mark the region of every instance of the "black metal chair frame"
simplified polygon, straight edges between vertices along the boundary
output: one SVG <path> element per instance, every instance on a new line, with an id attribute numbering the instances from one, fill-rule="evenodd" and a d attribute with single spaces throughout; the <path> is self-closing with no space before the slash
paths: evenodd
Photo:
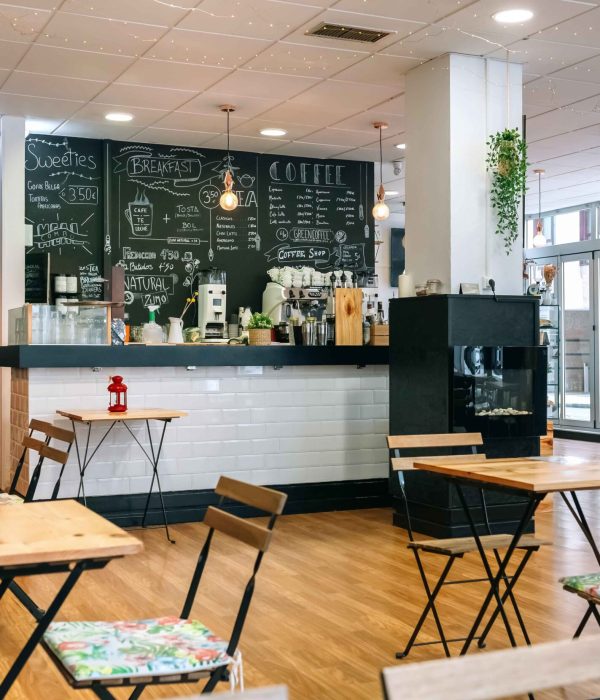
<path id="1" fill-rule="evenodd" d="M 22 453 L 15 470 L 11 484 L 8 491 L 8 495 L 16 495 L 22 498 L 25 503 L 33 501 L 45 458 L 44 454 L 38 451 L 38 460 L 33 470 L 25 496 L 18 492 L 18 482 L 27 457 L 28 450 L 32 448 L 33 444 L 24 444 Z M 15 580 L 11 579 L 4 587 L 4 579 L 0 585 L 0 598 L 7 588 L 39 623 L 45 613 Z M 27 437 L 36 443 L 35 447 L 44 445 L 49 446 L 52 439 L 51 435 L 47 433 L 40 427 L 43 423 L 34 419 L 30 423 Z M 58 478 L 53 490 L 51 500 L 55 500 L 58 495 L 66 462 L 61 467 Z M 42 432 L 45 436 L 44 441 L 32 437 L 35 431 Z M 60 440 L 67 443 L 66 453 L 69 454 L 72 444 L 66 440 Z"/>
<path id="2" fill-rule="evenodd" d="M 229 672 L 227 664 L 208 671 L 203 671 L 147 677 L 142 681 L 138 678 L 126 678 L 85 681 L 78 682 L 66 670 L 60 661 L 42 639 L 42 644 L 70 686 L 75 689 L 90 690 L 101 700 L 110 700 L 116 698 L 109 689 L 110 687 L 125 688 L 134 688 L 129 698 L 133 700 L 140 697 L 148 685 L 166 685 L 197 682 L 204 679 L 208 679 L 200 693 L 204 694 L 211 693 L 220 681 L 229 681 Z M 237 649 L 254 591 L 256 579 L 265 551 L 259 550 L 253 566 L 252 573 L 246 585 L 229 640 L 226 653 L 229 657 L 233 657 Z M 209 554 L 215 528 L 211 527 L 206 537 L 197 562 L 180 616 L 181 619 L 189 619 Z M 267 528 L 272 531 L 279 515 L 271 512 Z M 222 495 L 217 503 L 221 507 L 226 499 Z"/>
<path id="3" fill-rule="evenodd" d="M 427 602 L 404 650 L 396 653 L 397 660 L 406 658 L 414 646 L 426 646 L 442 644 L 446 658 L 451 656 L 448 644 L 456 642 L 465 642 L 468 637 L 447 638 L 445 634 L 435 602 L 444 586 L 486 582 L 493 583 L 492 570 L 486 571 L 486 577 L 454 580 L 446 580 L 456 559 L 462 559 L 464 553 L 451 553 L 444 555 L 449 558 L 432 590 L 427 578 L 418 547 L 409 547 L 413 552 L 427 598 Z M 478 640 L 478 646 L 482 649 L 499 613 L 502 617 L 509 639 L 515 638 L 503 606 L 507 599 L 511 602 L 520 628 L 527 645 L 531 643 L 525 624 L 513 591 L 516 584 L 531 556 L 540 547 L 528 547 L 514 573 L 509 575 L 502 571 L 502 579 L 506 587 L 497 606 L 480 636 L 474 638 Z M 398 470 L 398 479 L 403 504 L 406 526 L 410 545 L 415 542 L 403 471 Z M 417 643 L 417 638 L 430 612 L 432 613 L 439 636 L 438 640 Z M 487 536 L 492 534 L 487 505 L 483 488 L 478 488 Z M 494 556 L 499 567 L 502 561 L 498 549 L 493 549 Z M 394 457 L 401 457 L 400 448 L 390 450 Z M 479 454 L 474 444 L 471 448 L 471 454 Z"/>

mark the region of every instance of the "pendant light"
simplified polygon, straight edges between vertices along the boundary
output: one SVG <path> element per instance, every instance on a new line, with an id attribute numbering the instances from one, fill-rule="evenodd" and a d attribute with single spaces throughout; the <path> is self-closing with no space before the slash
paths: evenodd
<path id="1" fill-rule="evenodd" d="M 230 148 L 230 113 L 236 110 L 232 105 L 222 105 L 219 109 L 227 114 L 227 169 L 224 180 L 225 189 L 221 196 L 219 201 L 221 208 L 227 211 L 232 211 L 236 209 L 238 205 L 238 199 L 236 195 L 233 191 L 233 175 L 230 168 L 231 167 Z"/>
<path id="2" fill-rule="evenodd" d="M 545 173 L 545 169 L 535 169 L 534 173 L 538 175 L 538 219 L 536 225 L 536 232 L 533 238 L 532 243 L 533 247 L 537 248 L 546 246 L 547 242 L 543 232 L 543 223 L 541 213 L 541 176 Z"/>
<path id="3" fill-rule="evenodd" d="M 383 183 L 382 162 L 382 130 L 389 128 L 387 123 L 378 121 L 373 123 L 374 128 L 379 129 L 380 172 L 380 185 L 377 192 L 377 201 L 373 208 L 372 212 L 375 220 L 380 221 L 386 220 L 389 216 L 389 208 L 385 202 L 385 191 Z"/>

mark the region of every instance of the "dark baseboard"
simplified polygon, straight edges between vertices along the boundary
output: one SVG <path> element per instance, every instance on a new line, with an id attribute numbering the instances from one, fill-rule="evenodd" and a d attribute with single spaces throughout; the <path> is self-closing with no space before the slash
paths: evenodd
<path id="1" fill-rule="evenodd" d="M 284 514 L 295 514 L 385 507 L 390 506 L 391 500 L 388 490 L 388 478 L 376 479 L 298 484 L 274 485 L 270 487 L 289 494 Z M 86 505 L 96 512 L 122 527 L 140 526 L 147 494 L 132 494 L 130 495 L 104 496 L 89 497 Z M 164 497 L 169 523 L 182 523 L 200 521 L 209 505 L 217 505 L 218 499 L 212 490 L 165 492 Z M 162 515 L 158 494 L 153 494 L 146 521 L 147 525 L 162 525 Z M 265 514 L 254 509 L 230 502 L 225 504 L 224 509 L 243 517 L 253 517 Z"/>
<path id="2" fill-rule="evenodd" d="M 576 440 L 594 442 L 600 442 L 600 434 L 596 433 L 573 431 L 574 430 L 556 429 L 554 431 L 554 437 L 559 439 Z"/>

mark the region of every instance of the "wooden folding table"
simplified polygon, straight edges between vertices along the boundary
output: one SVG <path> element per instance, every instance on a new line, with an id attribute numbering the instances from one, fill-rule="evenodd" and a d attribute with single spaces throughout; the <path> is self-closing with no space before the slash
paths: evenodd
<path id="1" fill-rule="evenodd" d="M 0 599 L 4 594 L 15 577 L 62 573 L 69 574 L 44 614 L 37 619 L 35 629 L 0 684 L 0 698 L 4 698 L 82 573 L 87 570 L 104 568 L 111 559 L 141 552 L 144 547 L 139 540 L 74 500 L 29 502 L 13 507 L 0 508 Z"/>
<path id="2" fill-rule="evenodd" d="M 104 410 L 88 410 L 84 409 L 70 410 L 57 410 L 58 414 L 71 420 L 75 437 L 75 445 L 80 477 L 78 496 L 82 495 L 85 504 L 86 500 L 84 485 L 84 478 L 86 470 L 94 456 L 108 435 L 117 424 L 122 424 L 140 448 L 152 466 L 153 474 L 140 526 L 145 527 L 146 518 L 155 481 L 156 481 L 163 517 L 163 522 L 168 540 L 173 543 L 169 533 L 166 510 L 158 472 L 158 465 L 162 448 L 167 425 L 171 420 L 187 416 L 186 412 L 176 410 L 151 408 L 149 409 L 132 409 L 121 413 Z M 150 451 L 149 453 L 127 423 L 131 421 L 144 421 L 146 425 Z M 96 423 L 110 423 L 95 448 L 90 452 L 90 440 L 92 425 Z M 159 444 L 156 450 L 152 438 L 150 424 L 152 419 L 163 423 Z M 78 441 L 75 423 L 87 424 L 85 447 L 82 455 Z"/>
<path id="3" fill-rule="evenodd" d="M 517 646 L 502 604 L 516 582 L 514 576 L 501 598 L 499 586 L 506 574 L 506 570 L 520 538 L 531 522 L 539 504 L 548 493 L 559 492 L 588 542 L 600 566 L 600 553 L 576 493 L 577 491 L 600 489 L 600 462 L 567 457 L 538 457 L 503 459 L 491 459 L 479 462 L 445 461 L 440 457 L 428 461 L 426 457 L 414 462 L 415 469 L 436 473 L 449 479 L 454 485 L 474 538 L 485 570 L 490 582 L 490 589 L 461 650 L 461 655 L 468 651 L 491 601 L 495 599 L 496 607 L 478 642 L 481 647 L 498 614 L 501 615 L 512 646 Z M 527 504 L 508 548 L 495 575 L 491 570 L 463 489 L 465 485 L 490 488 L 528 496 Z"/>

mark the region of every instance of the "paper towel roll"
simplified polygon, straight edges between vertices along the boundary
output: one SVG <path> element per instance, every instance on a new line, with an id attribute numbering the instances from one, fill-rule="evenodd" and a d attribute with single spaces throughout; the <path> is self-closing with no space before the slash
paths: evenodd
<path id="1" fill-rule="evenodd" d="M 402 274 L 398 276 L 398 297 L 400 298 L 409 297 L 414 295 L 414 286 L 411 275 L 406 274 Z"/>

